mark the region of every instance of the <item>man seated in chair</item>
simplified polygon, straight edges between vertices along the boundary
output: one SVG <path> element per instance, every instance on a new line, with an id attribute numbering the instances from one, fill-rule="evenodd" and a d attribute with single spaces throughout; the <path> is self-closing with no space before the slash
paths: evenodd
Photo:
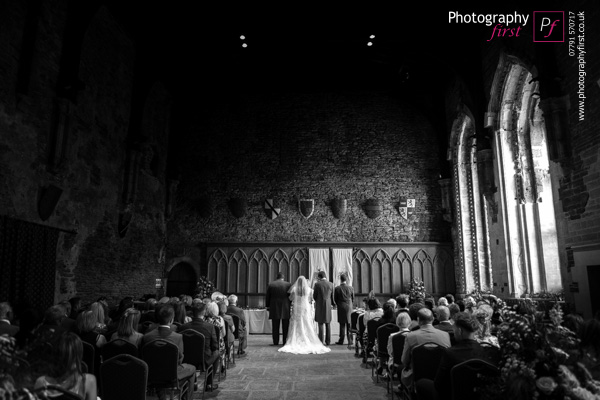
<path id="1" fill-rule="evenodd" d="M 478 328 L 478 324 L 474 317 L 469 313 L 465 312 L 461 312 L 456 315 L 453 327 L 456 341 L 456 345 L 445 349 L 435 377 L 435 381 L 428 379 L 420 379 L 416 384 L 416 390 L 420 400 L 435 400 L 444 398 L 448 398 L 452 396 L 451 374 L 451 369 L 458 364 L 471 359 L 480 359 L 486 361 L 491 362 L 485 348 L 482 347 L 475 339 L 475 333 Z"/>
<path id="2" fill-rule="evenodd" d="M 219 369 L 219 343 L 216 334 L 215 325 L 204 320 L 207 305 L 202 302 L 193 304 L 192 309 L 192 321 L 179 327 L 177 331 L 182 332 L 187 329 L 192 329 L 202 334 L 205 338 L 204 351 L 204 356 L 205 368 L 212 364 L 213 368 L 213 373 L 207 377 L 206 386 L 205 390 L 211 391 L 217 389 L 218 385 L 213 384 L 213 374 Z"/>
<path id="3" fill-rule="evenodd" d="M 419 329 L 411 332 L 406 335 L 401 361 L 404 368 L 401 375 L 401 382 L 406 388 L 411 388 L 413 384 L 412 367 L 412 362 L 411 358 L 413 349 L 419 345 L 429 342 L 432 342 L 441 346 L 447 347 L 451 347 L 450 337 L 448 333 L 440 330 L 433 327 L 433 312 L 429 309 L 423 306 L 417 313 Z"/>
<path id="4" fill-rule="evenodd" d="M 162 339 L 177 345 L 179 350 L 178 367 L 178 380 L 188 380 L 189 386 L 187 400 L 192 400 L 195 377 L 195 368 L 193 365 L 181 363 L 184 357 L 184 348 L 182 335 L 171 330 L 171 325 L 174 319 L 174 308 L 172 304 L 163 304 L 156 308 L 156 319 L 158 324 L 157 328 L 145 334 L 142 340 L 142 346 L 154 340 Z M 160 400 L 165 400 L 165 390 L 159 390 L 158 395 Z"/>
<path id="5" fill-rule="evenodd" d="M 228 297 L 229 304 L 227 308 L 227 313 L 235 315 L 239 317 L 239 330 L 238 334 L 240 345 L 240 350 L 239 354 L 245 354 L 245 350 L 247 347 L 247 331 L 245 317 L 243 310 L 237 306 L 238 297 L 233 294 Z"/>

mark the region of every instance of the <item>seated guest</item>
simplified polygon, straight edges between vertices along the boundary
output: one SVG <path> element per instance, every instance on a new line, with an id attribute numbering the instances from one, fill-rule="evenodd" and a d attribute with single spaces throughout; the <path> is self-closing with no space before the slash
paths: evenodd
<path id="1" fill-rule="evenodd" d="M 364 321 L 365 327 L 370 319 L 379 318 L 383 315 L 383 310 L 381 304 L 377 298 L 373 297 L 367 300 L 367 308 L 364 314 Z"/>
<path id="2" fill-rule="evenodd" d="M 192 316 L 192 321 L 179 327 L 178 331 L 181 332 L 187 329 L 192 329 L 202 334 L 205 338 L 204 351 L 204 357 L 205 367 L 212 365 L 213 367 L 213 371 L 216 372 L 219 366 L 219 346 L 214 325 L 205 321 L 206 308 L 206 304 L 201 302 L 192 306 L 193 318 Z M 207 377 L 206 390 L 214 390 L 218 388 L 218 385 L 213 384 L 213 373 Z"/>
<path id="3" fill-rule="evenodd" d="M 6 302 L 2 302 L 0 305 L 0 335 L 6 334 L 13 337 L 19 332 L 19 326 L 11 325 L 11 321 L 13 316 L 13 312 L 10 303 Z"/>
<path id="4" fill-rule="evenodd" d="M 149 326 L 145 333 L 147 333 L 151 331 L 156 329 L 160 324 L 157 318 L 158 313 L 159 313 L 161 308 L 168 304 L 174 309 L 174 305 L 169 303 L 160 303 L 159 301 L 155 307 L 155 316 L 156 322 L 155 322 Z M 177 332 L 177 326 L 176 324 L 175 326 L 174 321 L 170 323 L 170 328 L 173 332 Z"/>
<path id="5" fill-rule="evenodd" d="M 205 316 L 205 320 L 215 326 L 216 331 L 218 331 L 219 349 L 220 356 L 224 356 L 226 350 L 225 346 L 226 334 L 225 330 L 224 321 L 219 315 L 219 309 L 217 303 L 213 302 L 207 304 Z"/>
<path id="6" fill-rule="evenodd" d="M 420 400 L 430 400 L 446 398 L 452 393 L 451 380 L 451 368 L 462 362 L 472 359 L 479 359 L 491 362 L 489 355 L 486 350 L 475 339 L 475 334 L 479 328 L 479 324 L 473 316 L 466 312 L 462 312 L 457 315 L 453 326 L 456 345 L 445 349 L 435 377 L 435 381 L 424 379 L 419 380 L 416 384 L 416 389 Z"/>
<path id="7" fill-rule="evenodd" d="M 217 303 L 219 310 L 219 315 L 227 324 L 228 331 L 226 333 L 226 339 L 228 344 L 233 345 L 235 338 L 234 336 L 235 328 L 233 320 L 231 316 L 226 314 L 227 310 L 227 305 L 221 301 Z"/>
<path id="8" fill-rule="evenodd" d="M 448 294 L 444 297 L 447 299 L 448 305 L 453 304 L 455 301 L 455 299 L 453 295 L 452 294 Z"/>
<path id="9" fill-rule="evenodd" d="M 409 327 L 410 331 L 416 330 L 420 328 L 418 321 L 418 311 L 422 309 L 422 308 L 426 308 L 423 303 L 414 303 L 409 306 L 409 315 L 411 318 L 411 323 Z"/>
<path id="10" fill-rule="evenodd" d="M 74 320 L 76 320 L 78 314 L 81 310 L 81 298 L 79 297 L 71 297 L 73 298 L 69 299 L 69 303 L 71 304 L 71 313 L 69 317 Z"/>
<path id="11" fill-rule="evenodd" d="M 239 319 L 239 330 L 238 334 L 240 349 L 240 354 L 245 354 L 245 350 L 247 347 L 247 337 L 246 322 L 244 313 L 242 309 L 237 306 L 238 297 L 233 294 L 228 297 L 229 304 L 227 307 L 227 313 L 236 315 Z"/>
<path id="12" fill-rule="evenodd" d="M 438 306 L 436 309 L 436 313 L 438 321 L 438 324 L 433 326 L 436 328 L 444 331 L 449 333 L 453 332 L 452 322 L 449 320 L 450 314 L 448 307 L 444 306 Z"/>
<path id="13" fill-rule="evenodd" d="M 90 305 L 90 310 L 93 316 L 95 328 L 94 329 L 98 332 L 105 332 L 107 327 L 105 320 L 105 313 L 104 315 L 105 310 L 102 304 L 98 302 L 95 302 Z"/>
<path id="14" fill-rule="evenodd" d="M 450 314 L 450 315 L 449 319 L 451 323 L 454 323 L 454 319 L 455 315 L 462 311 L 460 311 L 460 307 L 455 303 L 451 303 L 448 307 Z"/>
<path id="15" fill-rule="evenodd" d="M 143 322 L 148 321 L 155 322 L 155 308 L 157 304 L 157 300 L 154 298 L 149 298 L 148 300 L 147 298 L 145 305 L 146 305 L 146 309 L 142 314 L 140 319 L 140 323 L 145 323 Z"/>
<path id="16" fill-rule="evenodd" d="M 60 337 L 65 331 L 62 327 L 62 321 L 65 317 L 63 308 L 56 305 L 46 310 L 42 324 L 34 331 L 35 340 L 39 342 L 47 342 L 53 345 L 57 344 Z"/>
<path id="17" fill-rule="evenodd" d="M 412 350 L 417 346 L 428 342 L 432 342 L 445 347 L 451 347 L 450 337 L 448 333 L 434 328 L 432 324 L 433 320 L 433 312 L 424 306 L 417 312 L 418 321 L 420 328 L 407 334 L 406 337 L 401 360 L 404 367 L 401 377 L 401 380 L 404 386 L 409 388 L 413 385 L 412 374 Z"/>
<path id="18" fill-rule="evenodd" d="M 447 307 L 448 305 L 448 300 L 444 297 L 440 297 L 438 300 L 438 306 L 443 306 Z"/>
<path id="19" fill-rule="evenodd" d="M 180 324 L 184 324 L 191 321 L 191 317 L 188 317 L 186 311 L 185 304 L 181 302 L 178 302 L 174 304 L 175 317 L 174 323 Z"/>
<path id="20" fill-rule="evenodd" d="M 111 313 L 110 316 L 113 326 L 117 327 L 121 317 L 125 312 L 128 308 L 133 308 L 135 304 L 132 296 L 125 296 L 120 302 L 118 308 Z"/>
<path id="21" fill-rule="evenodd" d="M 479 325 L 479 329 L 477 331 L 475 335 L 475 339 L 480 343 L 484 342 L 490 344 L 495 347 L 499 349 L 500 347 L 499 342 L 497 337 L 491 334 L 491 319 L 493 311 L 490 306 L 484 306 L 474 309 L 472 313 Z"/>
<path id="22" fill-rule="evenodd" d="M 82 368 L 83 347 L 80 338 L 75 334 L 71 332 L 67 332 L 59 338 L 54 358 L 56 361 L 54 367 L 49 374 L 40 376 L 35 382 L 34 389 L 42 388 L 48 385 L 56 385 L 80 396 L 86 400 L 97 400 L 97 385 L 95 376 L 91 374 L 83 373 Z M 60 396 L 60 393 L 55 393 L 49 392 L 47 397 L 51 398 Z"/>
<path id="23" fill-rule="evenodd" d="M 585 323 L 585 322 L 582 316 L 578 314 L 571 313 L 563 316 L 563 321 L 561 325 L 570 330 L 577 335 L 580 336 L 581 330 Z"/>
<path id="24" fill-rule="evenodd" d="M 65 313 L 65 317 L 63 319 L 61 324 L 65 331 L 74 332 L 76 329 L 76 322 L 74 319 L 70 318 L 71 312 L 71 303 L 68 301 L 63 301 L 58 304 L 58 305 L 62 307 Z"/>
<path id="25" fill-rule="evenodd" d="M 142 339 L 142 346 L 155 340 L 162 339 L 177 345 L 179 351 L 177 376 L 179 380 L 188 379 L 189 387 L 187 399 L 193 400 L 193 391 L 195 376 L 195 367 L 191 365 L 182 363 L 184 356 L 184 347 L 182 335 L 171 330 L 171 325 L 174 318 L 174 309 L 172 304 L 164 304 L 157 309 L 156 318 L 159 325 L 157 328 L 145 334 Z M 166 395 L 165 390 L 158 390 L 158 396 L 160 400 L 165 399 Z"/>
<path id="26" fill-rule="evenodd" d="M 409 313 L 409 307 L 408 309 L 409 301 L 409 296 L 404 294 L 400 294 L 400 295 L 396 297 L 396 304 L 397 302 L 395 313 L 395 317 L 396 317 L 402 312 Z"/>
<path id="27" fill-rule="evenodd" d="M 98 373 L 101 362 L 101 348 L 105 345 L 107 341 L 105 336 L 97 331 L 97 322 L 93 312 L 91 311 L 83 311 L 78 315 L 77 324 L 77 333 L 82 341 L 86 342 L 94 346 L 94 373 Z"/>
<path id="28" fill-rule="evenodd" d="M 127 341 L 133 344 L 137 347 L 140 347 L 141 342 L 143 334 L 137 331 L 139 322 L 141 315 L 140 311 L 134 308 L 129 308 L 122 314 L 119 320 L 117 331 L 112 335 L 111 340 L 122 339 Z"/>
<path id="29" fill-rule="evenodd" d="M 393 354 L 392 338 L 397 335 L 401 335 L 405 336 L 410 331 L 408 328 L 411 322 L 411 319 L 408 313 L 402 312 L 398 314 L 396 320 L 396 324 L 400 330 L 391 334 L 388 340 L 387 349 L 388 353 L 390 357 L 388 361 L 388 365 L 390 368 L 397 361 L 394 361 Z M 399 363 L 402 360 L 398 360 Z"/>

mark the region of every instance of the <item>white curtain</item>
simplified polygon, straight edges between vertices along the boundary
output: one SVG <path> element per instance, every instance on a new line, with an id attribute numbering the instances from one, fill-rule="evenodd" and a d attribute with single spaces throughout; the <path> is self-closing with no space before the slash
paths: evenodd
<path id="1" fill-rule="evenodd" d="M 333 273 L 334 285 L 336 286 L 340 284 L 340 275 L 345 274 L 347 278 L 347 284 L 352 287 L 352 257 L 353 249 L 332 249 L 333 267 Z"/>
<path id="2" fill-rule="evenodd" d="M 313 287 L 314 283 L 317 279 L 317 275 L 319 271 L 324 271 L 327 279 L 329 280 L 328 276 L 329 266 L 329 248 L 323 249 L 309 249 L 309 276 L 311 288 Z"/>

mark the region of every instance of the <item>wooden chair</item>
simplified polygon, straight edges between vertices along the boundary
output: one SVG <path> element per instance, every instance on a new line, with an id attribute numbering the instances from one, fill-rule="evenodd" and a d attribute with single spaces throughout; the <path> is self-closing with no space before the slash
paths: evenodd
<path id="1" fill-rule="evenodd" d="M 390 373 L 389 369 L 387 367 L 387 363 L 389 356 L 387 349 L 388 340 L 390 335 L 395 332 L 399 332 L 399 327 L 395 324 L 390 323 L 386 323 L 386 324 L 379 326 L 376 331 L 377 344 L 377 348 L 374 349 L 375 355 L 375 361 L 372 367 L 372 375 L 373 377 L 376 368 L 379 368 L 379 366 L 383 366 L 388 374 L 388 381 L 391 380 Z M 379 375 L 377 372 L 376 377 L 376 382 L 379 383 Z"/>
<path id="2" fill-rule="evenodd" d="M 364 349 L 363 336 L 366 326 L 365 328 L 364 319 L 364 314 L 360 314 L 362 315 L 359 315 L 357 321 L 358 327 L 358 331 L 356 336 L 355 349 L 355 355 L 356 357 L 360 357 L 360 351 L 361 349 L 364 353 Z M 360 350 L 359 349 L 360 346 Z"/>
<path id="3" fill-rule="evenodd" d="M 83 350 L 83 354 L 82 361 L 85 362 L 88 368 L 88 373 L 95 374 L 96 360 L 95 347 L 91 344 L 82 340 Z"/>
<path id="4" fill-rule="evenodd" d="M 32 391 L 38 395 L 42 398 L 46 398 L 56 400 L 85 400 L 82 396 L 69 391 L 60 386 L 56 385 L 46 385 L 45 387 L 41 387 Z"/>
<path id="5" fill-rule="evenodd" d="M 205 363 L 204 353 L 205 345 L 205 339 L 204 335 L 192 329 L 187 329 L 179 333 L 182 333 L 185 351 L 183 362 L 192 365 L 196 368 L 197 373 L 196 377 L 201 376 L 204 372 L 204 379 L 202 379 L 202 397 L 203 399 L 206 385 L 207 378 L 214 373 L 212 365 L 206 366 Z"/>
<path id="6" fill-rule="evenodd" d="M 235 330 L 234 335 L 236 341 L 237 339 L 238 343 L 237 353 L 238 355 L 242 352 L 240 338 L 239 332 L 240 334 L 240 326 L 241 326 L 245 327 L 242 322 L 238 315 L 232 314 L 227 314 L 231 316 L 234 323 Z M 235 364 L 235 359 L 234 361 L 234 366 Z"/>
<path id="7" fill-rule="evenodd" d="M 358 319 L 361 314 L 357 311 L 353 311 L 351 314 L 351 318 L 350 327 L 347 334 L 348 338 L 348 349 L 352 349 L 352 345 L 355 340 L 356 340 L 356 336 L 358 333 Z M 355 350 L 358 351 L 358 349 Z M 355 345 L 356 347 L 356 342 Z"/>
<path id="8" fill-rule="evenodd" d="M 171 400 L 173 400 L 175 392 L 179 392 L 179 399 L 183 398 L 186 392 L 194 389 L 189 387 L 188 379 L 178 380 L 178 370 L 179 348 L 174 344 L 162 339 L 156 339 L 142 346 L 141 351 L 142 360 L 146 362 L 148 366 L 148 388 L 161 390 L 162 389 L 170 391 L 171 395 Z"/>
<path id="9" fill-rule="evenodd" d="M 128 354 L 134 357 L 138 357 L 139 354 L 138 349 L 135 345 L 123 339 L 117 338 L 105 344 L 102 348 L 102 352 L 103 360 L 107 360 L 121 354 Z"/>
<path id="10" fill-rule="evenodd" d="M 454 366 L 451 370 L 452 396 L 452 400 L 477 400 L 481 399 L 480 392 L 477 391 L 477 388 L 486 384 L 481 381 L 481 377 L 496 377 L 500 375 L 500 370 L 492 364 L 486 361 L 478 359 L 471 359 L 463 362 Z"/>
<path id="11" fill-rule="evenodd" d="M 374 348 L 375 341 L 377 328 L 379 327 L 379 322 L 380 318 L 372 318 L 367 323 L 367 340 L 364 344 L 365 354 L 363 358 L 364 363 L 367 368 L 370 360 L 374 364 L 376 356 L 376 351 Z"/>
<path id="12" fill-rule="evenodd" d="M 104 361 L 100 368 L 100 373 L 102 385 L 102 400 L 146 400 L 146 388 L 148 380 L 148 367 L 147 363 L 140 359 L 129 354 L 120 354 Z"/>
<path id="13" fill-rule="evenodd" d="M 401 361 L 404 345 L 406 334 L 398 334 L 391 337 L 392 342 L 392 346 L 394 363 L 390 371 L 390 378 L 388 388 L 389 392 L 391 384 L 395 372 L 399 381 L 400 379 L 401 371 L 403 368 Z M 393 390 L 392 392 L 392 398 L 393 396 Z"/>
<path id="14" fill-rule="evenodd" d="M 411 354 L 411 359 L 412 377 L 414 383 L 422 379 L 427 379 L 434 380 L 444 351 L 445 347 L 432 342 L 427 342 L 413 348 Z M 402 385 L 401 391 L 405 398 L 417 398 L 414 385 L 410 389 Z"/>

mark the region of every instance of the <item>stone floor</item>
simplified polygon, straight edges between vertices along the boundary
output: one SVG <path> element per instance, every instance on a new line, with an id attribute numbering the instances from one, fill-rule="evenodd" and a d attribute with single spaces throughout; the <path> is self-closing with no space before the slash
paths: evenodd
<path id="1" fill-rule="evenodd" d="M 393 395 L 387 394 L 386 383 L 381 380 L 377 384 L 371 374 L 371 368 L 365 368 L 360 359 L 354 357 L 354 350 L 348 350 L 346 346 L 330 345 L 332 352 L 322 355 L 298 355 L 277 352 L 278 347 L 270 346 L 272 340 L 270 335 L 251 335 L 246 355 L 236 359 L 236 365 L 227 370 L 227 377 L 219 383 L 219 388 L 214 392 L 205 394 L 205 399 L 219 398 L 236 400 L 241 399 L 262 399 L 343 400 L 361 399 L 366 400 L 391 399 Z M 194 398 L 202 398 L 202 393 L 195 393 Z"/>

